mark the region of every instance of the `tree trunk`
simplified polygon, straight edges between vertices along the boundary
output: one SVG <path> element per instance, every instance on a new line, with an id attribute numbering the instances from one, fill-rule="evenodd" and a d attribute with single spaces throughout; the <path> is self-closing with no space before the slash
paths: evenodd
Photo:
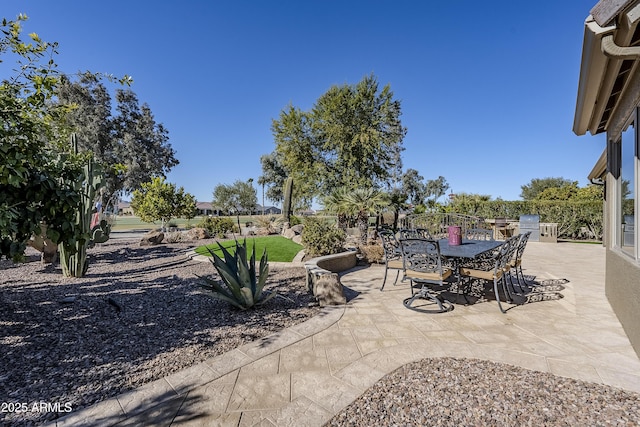
<path id="1" fill-rule="evenodd" d="M 368 231 L 368 225 L 369 215 L 366 213 L 360 212 L 358 215 L 358 227 L 360 231 L 360 241 L 363 246 L 367 243 Z"/>

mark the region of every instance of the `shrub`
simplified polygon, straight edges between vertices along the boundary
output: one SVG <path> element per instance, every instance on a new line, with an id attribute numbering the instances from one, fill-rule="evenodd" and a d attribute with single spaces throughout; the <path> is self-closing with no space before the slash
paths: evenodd
<path id="1" fill-rule="evenodd" d="M 292 215 L 291 214 L 289 223 L 290 227 L 291 227 L 295 225 L 302 224 L 303 222 L 299 217 Z"/>
<path id="2" fill-rule="evenodd" d="M 278 233 L 282 226 L 282 216 L 275 217 L 277 216 L 261 216 L 256 218 L 256 222 L 258 227 L 264 230 L 264 234 L 274 234 Z"/>
<path id="3" fill-rule="evenodd" d="M 321 256 L 341 252 L 346 239 L 346 235 L 344 231 L 336 227 L 336 225 L 315 217 L 306 217 L 302 234 L 302 242 L 305 247 L 306 253 L 311 256 Z"/>
<path id="4" fill-rule="evenodd" d="M 380 244 L 374 244 L 372 245 L 361 245 L 359 248 L 360 252 L 363 256 L 365 261 L 369 263 L 381 263 L 384 257 L 384 250 Z"/>
<path id="5" fill-rule="evenodd" d="M 236 232 L 237 228 L 237 225 L 235 225 L 233 219 L 226 217 L 205 217 L 197 226 L 206 230 L 210 235 L 218 237 L 224 237 L 225 233 L 232 232 Z"/>
<path id="6" fill-rule="evenodd" d="M 223 253 L 224 260 L 217 255 L 214 251 L 207 247 L 211 257 L 211 262 L 222 280 L 220 281 L 205 277 L 201 277 L 206 282 L 199 285 L 206 290 L 211 297 L 225 301 L 242 310 L 262 305 L 277 294 L 263 290 L 269 270 L 266 248 L 261 257 L 257 278 L 256 276 L 255 255 L 255 244 L 250 258 L 247 259 L 246 239 L 242 244 L 237 241 L 235 251 L 233 255 L 219 243 L 220 248 Z"/>
<path id="7" fill-rule="evenodd" d="M 574 202 L 570 201 L 540 201 L 536 200 L 528 201 L 507 201 L 497 200 L 495 201 L 473 202 L 456 202 L 447 206 L 447 211 L 486 218 L 504 217 L 518 219 L 520 215 L 535 214 L 540 215 L 540 222 L 551 223 L 558 223 L 558 238 L 573 239 L 589 238 L 601 240 L 603 228 L 603 203 L 599 201 Z"/>

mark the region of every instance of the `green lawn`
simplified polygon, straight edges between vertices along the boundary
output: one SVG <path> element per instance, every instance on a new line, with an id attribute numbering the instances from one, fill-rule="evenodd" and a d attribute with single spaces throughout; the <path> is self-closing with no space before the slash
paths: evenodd
<path id="1" fill-rule="evenodd" d="M 280 262 L 291 262 L 299 251 L 304 247 L 284 237 L 277 235 L 271 236 L 247 237 L 246 242 L 250 254 L 255 241 L 256 255 L 256 260 L 259 260 L 265 248 L 266 249 L 269 261 Z M 231 240 L 220 242 L 225 248 L 230 249 L 232 254 L 235 247 L 235 241 Z M 207 256 L 211 256 L 204 245 L 195 249 L 195 252 Z M 223 257 L 222 253 L 217 243 L 208 246 L 219 256 Z M 241 238 L 239 242 L 243 241 Z"/>

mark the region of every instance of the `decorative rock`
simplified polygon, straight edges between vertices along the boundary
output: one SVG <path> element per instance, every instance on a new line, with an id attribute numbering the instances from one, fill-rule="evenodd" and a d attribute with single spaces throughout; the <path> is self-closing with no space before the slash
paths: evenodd
<path id="1" fill-rule="evenodd" d="M 292 238 L 296 236 L 295 230 L 294 232 L 293 229 L 289 228 L 289 229 L 284 230 L 282 234 L 285 237 L 289 239 L 294 239 Z"/>
<path id="2" fill-rule="evenodd" d="M 302 224 L 298 224 L 293 226 L 292 225 L 291 230 L 293 230 L 297 235 L 301 234 L 304 228 L 304 225 Z"/>
<path id="3" fill-rule="evenodd" d="M 313 293 L 316 297 L 320 306 L 335 305 L 339 305 L 346 304 L 346 298 L 344 294 L 343 287 L 339 280 L 337 273 L 332 273 L 324 272 L 314 277 L 313 282 Z"/>
<path id="4" fill-rule="evenodd" d="M 188 239 L 193 240 L 198 240 L 205 239 L 209 237 L 209 235 L 206 229 L 200 227 L 197 227 L 190 229 L 187 231 L 187 235 Z"/>
<path id="5" fill-rule="evenodd" d="M 140 243 L 140 246 L 147 246 L 160 244 L 164 238 L 164 234 L 160 231 L 150 231 L 143 236 Z"/>
<path id="6" fill-rule="evenodd" d="M 303 245 L 302 244 L 302 236 L 300 235 L 295 235 L 291 240 L 295 243 Z"/>
<path id="7" fill-rule="evenodd" d="M 355 251 L 346 252 L 319 257 L 305 262 L 305 268 L 307 271 L 307 284 L 309 291 L 318 301 L 320 306 L 335 305 L 339 305 L 346 304 L 346 297 L 344 293 L 344 288 L 339 279 L 337 272 L 348 270 L 356 265 L 357 260 Z"/>

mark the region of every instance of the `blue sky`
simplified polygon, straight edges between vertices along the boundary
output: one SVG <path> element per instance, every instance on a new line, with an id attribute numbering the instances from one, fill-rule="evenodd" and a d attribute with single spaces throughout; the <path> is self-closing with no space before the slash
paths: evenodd
<path id="1" fill-rule="evenodd" d="M 597 0 L 541 0 L 532 3 L 509 0 L 440 2 L 359 0 L 285 1 L 146 1 L 2 0 L 2 17 L 13 19 L 21 12 L 29 15 L 24 32 L 36 32 L 45 40 L 59 42 L 58 68 L 67 73 L 87 70 L 133 76 L 133 89 L 140 101 L 148 103 L 157 121 L 165 126 L 180 163 L 168 176 L 169 181 L 185 188 L 200 201 L 211 201 L 214 186 L 261 175 L 260 156 L 274 150 L 271 123 L 289 103 L 306 111 L 334 84 L 355 84 L 372 72 L 382 86 L 388 83 L 402 106 L 402 124 L 409 129 L 404 140 L 403 169 L 416 168 L 426 180 L 444 176 L 454 192 L 479 193 L 518 201 L 522 186 L 536 178 L 561 176 L 587 185 L 586 177 L 605 146 L 603 137 L 575 136 L 572 131 L 580 63 L 584 21 Z M 14 64 L 2 63 L 1 76 Z"/>

